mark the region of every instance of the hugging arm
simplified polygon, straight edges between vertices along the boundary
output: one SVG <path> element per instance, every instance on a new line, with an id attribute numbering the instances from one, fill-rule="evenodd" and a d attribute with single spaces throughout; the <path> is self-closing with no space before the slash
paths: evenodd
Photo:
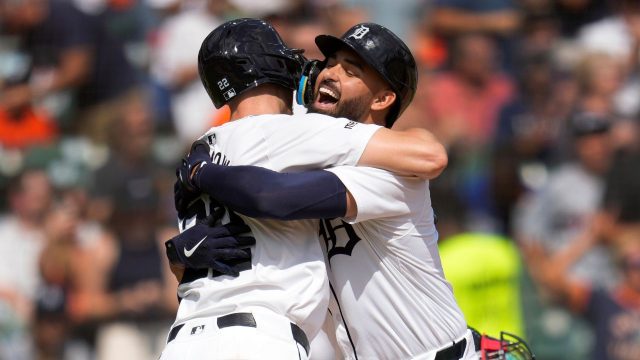
<path id="1" fill-rule="evenodd" d="M 314 171 L 292 174 L 275 172 L 264 168 L 252 166 L 225 166 L 210 164 L 207 142 L 196 142 L 178 170 L 178 180 L 174 188 L 176 211 L 183 214 L 188 213 L 191 201 L 198 197 L 200 193 L 205 193 L 237 212 L 256 218 L 271 218 L 284 220 L 313 219 L 345 216 L 347 204 L 346 188 L 335 174 L 325 171 Z M 250 252 L 242 248 L 255 243 L 255 238 L 241 235 L 251 230 L 245 225 L 231 224 L 220 226 L 214 226 L 215 221 L 220 220 L 220 213 L 212 215 L 214 219 L 200 222 L 165 243 L 168 257 L 175 275 L 180 281 L 185 268 L 212 268 L 219 274 L 238 276 L 244 263 L 251 260 Z M 225 208 L 218 207 L 220 212 Z"/>
<path id="2" fill-rule="evenodd" d="M 298 166 L 303 164 L 291 162 L 291 154 L 305 154 L 304 161 L 306 168 L 322 169 L 338 166 L 364 166 L 382 169 L 401 175 L 418 177 L 424 179 L 432 179 L 440 175 L 446 166 L 448 160 L 445 148 L 432 133 L 422 128 L 412 128 L 404 130 L 393 130 L 370 124 L 366 124 L 314 114 L 310 114 L 311 119 L 285 123 L 281 126 L 274 122 L 265 132 L 264 136 L 269 148 L 269 157 L 276 163 Z M 281 127 L 286 125 L 286 131 Z"/>
<path id="3" fill-rule="evenodd" d="M 297 173 L 281 173 L 255 166 L 222 166 L 209 162 L 208 144 L 202 140 L 194 143 L 190 152 L 177 171 L 180 183 L 186 191 L 175 191 L 175 203 L 179 213 L 185 211 L 189 201 L 184 201 L 185 195 L 202 192 L 209 195 L 221 203 L 244 215 L 256 218 L 268 218 L 284 220 L 311 219 L 341 217 L 347 215 L 347 189 L 337 176 L 329 172 L 320 170 Z M 180 188 L 177 183 L 176 190 Z"/>
<path id="4" fill-rule="evenodd" d="M 238 212 L 251 217 L 287 220 L 329 218 L 341 217 L 352 218 L 357 214 L 356 202 L 337 176 L 326 171 L 310 171 L 299 173 L 279 173 L 266 169 L 248 166 L 224 167 L 212 164 L 209 154 L 209 145 L 201 139 L 193 145 L 179 172 L 181 181 L 187 188 L 204 192 Z M 394 131 L 380 127 L 368 138 L 360 156 L 354 159 L 358 165 L 385 169 L 392 172 L 430 179 L 437 177 L 447 165 L 447 154 L 444 148 L 431 133 L 422 129 L 411 129 L 403 131 Z M 316 148 L 308 144 L 300 146 Z M 337 137 L 345 136 L 337 132 Z"/>
<path id="5" fill-rule="evenodd" d="M 359 161 L 357 166 L 368 166 L 383 169 L 400 175 L 415 176 L 427 180 L 437 178 L 447 166 L 448 160 L 446 149 L 429 131 L 419 128 L 413 128 L 400 131 L 383 128 L 376 132 L 368 143 Z"/>
<path id="6" fill-rule="evenodd" d="M 346 189 L 337 176 L 332 173 L 320 170 L 297 173 L 280 173 L 260 167 L 250 166 L 224 166 L 212 164 L 208 164 L 198 171 L 193 178 L 196 187 L 232 209 L 244 215 L 257 218 L 269 218 L 286 220 L 331 218 L 345 216 L 347 208 L 346 195 Z"/>

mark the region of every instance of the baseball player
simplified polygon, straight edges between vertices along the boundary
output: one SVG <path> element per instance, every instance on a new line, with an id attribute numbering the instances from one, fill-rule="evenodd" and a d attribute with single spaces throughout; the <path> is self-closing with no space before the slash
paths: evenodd
<path id="1" fill-rule="evenodd" d="M 207 150 L 203 155 L 194 148 L 181 170 L 181 177 L 189 188 L 204 186 L 206 164 L 243 165 L 256 165 L 283 172 L 346 165 L 363 165 L 376 166 L 399 172 L 418 174 L 429 173 L 424 158 L 424 134 L 391 131 L 375 125 L 367 125 L 317 114 L 291 116 L 292 92 L 303 67 L 300 52 L 287 47 L 272 27 L 264 21 L 253 19 L 238 19 L 226 23 L 215 29 L 205 38 L 199 54 L 199 71 L 205 87 L 217 108 L 229 104 L 232 122 L 210 130 L 203 137 Z M 226 226 L 215 228 L 199 222 L 197 217 L 180 221 L 185 233 L 198 237 L 186 242 L 182 236 L 167 242 L 167 253 L 172 263 L 181 263 L 187 266 L 178 289 L 180 303 L 175 322 L 169 333 L 162 359 L 307 359 L 310 339 L 317 333 L 324 319 L 328 302 L 328 284 L 323 256 L 318 239 L 318 220 L 287 221 L 259 220 L 241 216 L 255 239 L 255 245 L 246 250 L 245 262 L 235 263 L 233 269 L 239 276 L 223 275 L 215 260 L 199 266 L 197 261 L 204 261 L 202 254 L 209 254 L 208 238 L 224 239 L 236 247 L 251 245 L 252 241 L 231 241 L 229 236 L 239 232 Z M 339 192 L 339 180 L 332 175 L 334 184 L 316 190 L 326 195 L 326 204 L 304 210 L 306 218 L 316 218 L 323 207 L 337 207 L 346 194 Z M 384 154 L 390 146 L 395 146 L 403 159 L 390 160 Z"/>
<path id="2" fill-rule="evenodd" d="M 477 359 L 473 337 L 456 302 L 450 285 L 444 277 L 437 246 L 437 233 L 430 201 L 428 181 L 413 176 L 399 176 L 380 169 L 348 166 L 338 166 L 322 171 L 295 173 L 279 173 L 254 167 L 217 166 L 208 160 L 206 147 L 196 146 L 186 160 L 187 164 L 204 164 L 185 182 L 239 212 L 250 216 L 284 219 L 305 219 L 315 215 L 327 219 L 320 222 L 319 232 L 325 246 L 332 295 L 330 311 L 337 326 L 336 335 L 341 352 L 349 359 Z M 417 80 L 415 61 L 406 45 L 390 31 L 378 24 L 364 23 L 349 29 L 341 38 L 325 35 L 316 38 L 317 45 L 326 56 L 326 65 L 317 78 L 315 99 L 309 110 L 342 116 L 347 110 L 361 121 L 391 126 L 413 97 Z M 342 200 L 328 202 L 326 194 L 317 190 L 337 186 Z M 309 208 L 317 211 L 310 215 Z"/>

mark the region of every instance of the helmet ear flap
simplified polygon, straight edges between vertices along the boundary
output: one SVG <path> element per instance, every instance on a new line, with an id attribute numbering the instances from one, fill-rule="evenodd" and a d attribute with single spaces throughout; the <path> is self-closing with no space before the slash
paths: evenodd
<path id="1" fill-rule="evenodd" d="M 320 72 L 326 66 L 326 61 L 315 60 L 311 60 L 306 62 L 303 66 L 296 93 L 296 101 L 299 105 L 308 106 L 313 101 L 315 84 L 317 78 Z"/>

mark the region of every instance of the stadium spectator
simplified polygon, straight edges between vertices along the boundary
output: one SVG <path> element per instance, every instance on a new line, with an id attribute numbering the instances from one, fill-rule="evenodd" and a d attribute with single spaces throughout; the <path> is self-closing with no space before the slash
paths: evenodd
<path id="1" fill-rule="evenodd" d="M 98 300 L 88 310 L 86 317 L 101 321 L 96 337 L 96 356 L 101 359 L 122 359 L 125 354 L 129 360 L 158 357 L 164 345 L 166 333 L 177 304 L 175 296 L 175 281 L 163 254 L 163 241 L 174 233 L 166 231 L 161 214 L 161 201 L 158 188 L 163 176 L 171 176 L 155 163 L 150 150 L 154 133 L 150 110 L 134 101 L 119 111 L 119 120 L 112 130 L 113 149 L 109 161 L 95 172 L 92 197 L 95 218 L 102 220 L 114 238 L 101 243 L 94 254 L 95 265 L 86 271 L 93 271 L 93 292 Z"/>
<path id="2" fill-rule="evenodd" d="M 121 45 L 109 37 L 98 17 L 85 15 L 68 2 L 59 0 L 21 0 L 0 2 L 0 18 L 4 31 L 19 38 L 22 43 L 22 51 L 29 59 L 31 66 L 29 77 L 22 83 L 6 88 L 0 96 L 0 104 L 9 112 L 59 92 L 74 93 L 73 111 L 77 114 L 72 124 L 61 124 L 70 127 L 80 128 L 94 140 L 103 142 L 106 129 L 111 125 L 113 109 L 122 99 L 135 96 L 138 79 L 135 72 L 125 57 Z"/>
<path id="3" fill-rule="evenodd" d="M 0 359 L 30 359 L 34 356 L 33 349 L 33 341 L 30 330 L 34 315 L 36 291 L 40 282 L 38 262 L 39 255 L 44 245 L 44 231 L 42 225 L 51 203 L 53 191 L 46 173 L 38 169 L 28 169 L 16 176 L 8 186 L 10 213 L 0 221 L 0 253 L 5 254 L 5 258 L 0 265 L 0 327 L 3 335 L 0 339 Z"/>
<path id="4" fill-rule="evenodd" d="M 637 54 L 633 54 L 638 48 L 640 40 L 640 3 L 634 0 L 614 0 L 613 2 L 615 11 L 612 15 L 592 24 L 587 25 L 582 28 L 578 34 L 578 41 L 582 49 L 589 52 L 605 52 L 611 55 L 626 59 L 633 59 L 637 61 Z"/>
<path id="5" fill-rule="evenodd" d="M 478 222 L 478 226 L 494 227 L 488 183 L 489 176 L 487 167 L 492 134 L 494 133 L 499 111 L 512 97 L 514 89 L 510 78 L 499 71 L 496 62 L 495 46 L 491 38 L 478 34 L 470 34 L 459 37 L 453 49 L 451 70 L 433 75 L 427 82 L 425 115 L 426 125 L 449 150 L 449 163 L 448 170 L 455 178 L 450 180 L 455 183 L 455 191 L 469 210 L 470 219 Z"/>
<path id="6" fill-rule="evenodd" d="M 80 259 L 84 256 L 78 235 L 81 220 L 78 207 L 72 202 L 66 201 L 55 204 L 48 213 L 44 222 L 45 238 L 44 247 L 38 261 L 42 282 L 38 289 L 36 299 L 34 329 L 35 346 L 38 359 L 56 359 L 65 358 L 67 347 L 72 339 L 73 325 L 72 319 L 68 311 L 68 300 L 78 285 L 79 277 L 83 270 L 81 266 L 85 263 Z"/>
<path id="7" fill-rule="evenodd" d="M 636 116 L 640 110 L 640 100 L 637 94 L 640 92 L 640 81 L 637 75 L 637 69 L 640 62 L 640 3 L 634 0 L 613 0 L 615 11 L 612 15 L 592 24 L 585 26 L 578 35 L 578 42 L 581 50 L 587 53 L 605 53 L 618 60 L 621 64 L 624 78 L 620 79 L 624 85 L 616 95 L 615 102 L 615 110 L 620 114 L 627 116 Z"/>
<path id="8" fill-rule="evenodd" d="M 620 233 L 614 241 L 618 268 L 621 274 L 621 282 L 610 290 L 583 279 L 575 278 L 569 270 L 571 266 L 598 243 L 597 233 L 588 232 L 574 241 L 563 251 L 554 255 L 547 254 L 540 244 L 530 243 L 521 245 L 531 273 L 538 284 L 553 295 L 572 311 L 583 316 L 593 327 L 594 333 L 590 359 L 597 360 L 616 360 L 635 359 L 640 353 L 640 343 L 637 339 L 640 335 L 640 322 L 637 315 L 640 310 L 640 234 L 637 230 Z M 565 353 L 561 358 L 567 359 L 566 344 L 565 342 Z"/>
<path id="9" fill-rule="evenodd" d="M 27 149 L 33 146 L 51 144 L 57 140 L 58 134 L 57 124 L 47 113 L 44 109 L 35 108 L 27 105 L 16 108 L 12 112 L 5 111 L 0 105 L 0 145 L 8 148 L 23 149 Z"/>
<path id="10" fill-rule="evenodd" d="M 158 82 L 170 91 L 170 97 L 173 126 L 177 135 L 181 141 L 186 146 L 212 126 L 222 124 L 213 122 L 216 117 L 224 114 L 224 110 L 216 110 L 212 104 L 198 77 L 197 56 L 202 40 L 211 30 L 221 23 L 221 18 L 226 3 L 215 0 L 208 0 L 204 8 L 187 9 L 176 15 L 165 20 L 159 27 L 153 51 L 151 72 Z"/>
<path id="11" fill-rule="evenodd" d="M 567 149 L 565 135 L 566 120 L 574 106 L 576 93 L 574 80 L 562 73 L 554 62 L 550 52 L 534 52 L 522 55 L 521 67 L 517 74 L 518 91 L 514 99 L 501 109 L 495 133 L 493 137 L 491 190 L 494 197 L 496 214 L 505 233 L 511 233 L 510 225 L 513 206 L 524 192 L 537 189 L 544 180 L 544 175 L 554 166 L 567 158 Z"/>
<path id="12" fill-rule="evenodd" d="M 549 10 L 526 12 L 523 18 L 515 54 L 514 55 L 516 63 L 521 65 L 521 61 L 532 54 L 541 53 L 552 53 L 557 47 L 561 46 L 561 33 L 560 26 L 562 24 L 554 13 Z M 519 65 L 514 72 L 515 77 L 521 76 L 521 70 Z"/>
<path id="13" fill-rule="evenodd" d="M 623 84 L 623 65 L 614 57 L 605 53 L 591 53 L 585 55 L 576 66 L 576 75 L 580 92 L 578 102 L 576 105 L 578 111 L 582 111 L 594 113 L 605 116 L 609 116 L 617 114 L 615 107 L 614 99 L 616 94 L 621 88 Z"/>
<path id="14" fill-rule="evenodd" d="M 496 125 L 498 111 L 510 98 L 513 93 L 513 87 L 509 78 L 499 72 L 496 66 L 496 54 L 494 44 L 490 38 L 477 34 L 464 35 L 459 39 L 453 49 L 451 70 L 435 75 L 428 84 L 428 94 L 427 115 L 432 129 L 445 144 L 464 143 L 474 145 L 484 145 L 488 143 Z"/>
<path id="15" fill-rule="evenodd" d="M 96 326 L 101 329 L 99 339 L 136 324 L 161 323 L 166 309 L 175 306 L 175 281 L 163 278 L 166 267 L 156 244 L 175 230 L 171 191 L 173 176 L 154 160 L 173 166 L 191 126 L 217 124 L 209 100 L 202 102 L 203 110 L 180 104 L 189 91 L 204 93 L 195 76 L 195 53 L 190 59 L 188 43 L 199 44 L 194 27 L 207 34 L 216 20 L 256 15 L 241 10 L 258 11 L 274 20 L 288 45 L 315 50 L 312 40 L 317 32 L 338 34 L 378 13 L 401 26 L 421 66 L 418 93 L 395 127 L 402 128 L 417 126 L 432 130 L 448 147 L 449 167 L 430 187 L 441 239 L 454 238 L 460 233 L 486 234 L 472 225 L 483 225 L 512 240 L 523 230 L 518 206 L 533 197 L 532 208 L 545 204 L 529 229 L 554 257 L 587 222 L 592 222 L 597 244 L 563 274 L 607 286 L 615 283 L 617 271 L 588 271 L 588 262 L 606 267 L 607 246 L 640 223 L 640 157 L 638 56 L 640 47 L 640 3 L 636 0 L 407 0 L 400 4 L 377 4 L 365 9 L 361 0 L 278 1 L 272 4 L 253 0 L 0 0 L 0 113 L 0 223 L 0 253 L 21 255 L 8 257 L 0 267 L 0 358 L 33 358 L 32 339 L 41 356 L 89 360 L 102 353 L 103 339 L 98 352 L 92 349 Z M 535 292 L 526 278 L 522 289 L 533 293 L 523 296 L 526 335 L 541 359 L 584 359 L 593 339 L 559 306 L 549 306 L 548 291 Z M 579 158 L 572 158 L 574 141 L 567 127 L 575 117 L 588 113 L 612 120 L 610 149 L 616 150 L 608 174 L 586 171 Z M 89 205 L 82 205 L 83 191 L 71 191 L 80 203 L 67 207 L 68 183 L 86 178 L 88 171 L 96 178 Z M 152 110 L 163 118 L 151 117 L 141 94 L 141 81 L 156 91 Z M 149 263 L 149 274 L 128 263 L 138 250 Z M 51 213 L 48 199 L 53 191 L 65 193 Z M 14 122 L 20 113 L 44 115 L 36 121 Z M 47 167 L 47 174 L 28 167 L 34 156 Z M 89 341 L 89 349 L 78 355 L 77 340 Z M 63 308 L 55 307 L 60 288 L 64 288 Z M 171 126 L 169 94 L 173 98 L 175 126 Z M 43 257 L 38 268 L 42 245 L 55 256 Z M 163 324 L 156 333 L 159 343 L 167 331 Z M 575 337 L 553 337 L 569 328 Z M 594 302 L 593 311 L 608 308 L 604 302 Z M 558 195 L 553 183 L 570 189 Z M 207 3 L 218 10 L 197 12 Z M 603 143 L 589 149 L 604 154 Z M 151 280 L 149 286 L 140 286 L 142 278 Z M 497 70 L 510 64 L 507 75 Z M 43 282 L 49 286 L 41 290 L 34 285 Z M 79 263 L 71 267 L 70 253 Z M 43 190 L 49 181 L 57 188 Z M 117 144 L 109 143 L 112 131 Z M 586 215 L 598 211 L 592 221 Z M 525 261 L 533 254 L 525 249 Z M 26 190 L 20 183 L 35 185 Z M 598 194 L 605 196 L 598 206 Z"/>
<path id="16" fill-rule="evenodd" d="M 606 178 L 606 188 L 600 213 L 599 220 L 603 225 L 603 236 L 609 239 L 615 239 L 620 233 L 640 226 L 640 172 L 637 165 L 640 164 L 640 143 L 638 135 L 638 124 L 636 123 L 631 128 L 631 133 L 636 135 L 626 146 L 618 149 L 609 173 Z"/>
<path id="17" fill-rule="evenodd" d="M 576 159 L 566 163 L 553 170 L 543 188 L 533 193 L 532 197 L 528 202 L 525 197 L 516 228 L 517 238 L 526 245 L 532 242 L 539 243 L 552 257 L 565 251 L 576 238 L 584 237 L 593 232 L 592 228 L 604 190 L 604 178 L 609 168 L 613 152 L 610 132 L 611 120 L 601 115 L 590 113 L 581 113 L 573 116 L 568 123 Z M 530 322 L 530 326 L 536 329 L 537 336 L 531 339 L 533 344 L 538 343 L 556 354 L 547 356 L 578 358 L 586 356 L 584 344 L 592 334 L 588 325 L 546 300 L 543 293 L 538 293 L 542 308 Z M 569 267 L 563 270 L 571 277 L 604 288 L 610 287 L 615 283 L 616 273 L 609 249 L 605 246 L 593 246 Z M 548 321 L 554 318 L 562 322 L 564 326 L 554 329 L 547 328 Z"/>
<path id="18" fill-rule="evenodd" d="M 552 171 L 544 187 L 533 195 L 530 202 L 525 201 L 518 233 L 522 237 L 539 241 L 552 253 L 558 252 L 583 232 L 587 231 L 592 220 L 599 208 L 605 187 L 605 177 L 611 164 L 613 153 L 610 130 L 612 126 L 611 120 L 600 115 L 589 113 L 582 113 L 572 117 L 569 122 L 575 156 L 575 160 L 567 162 Z M 572 275 L 599 285 L 607 286 L 615 276 L 608 252 L 604 247 L 595 247 L 571 268 Z"/>

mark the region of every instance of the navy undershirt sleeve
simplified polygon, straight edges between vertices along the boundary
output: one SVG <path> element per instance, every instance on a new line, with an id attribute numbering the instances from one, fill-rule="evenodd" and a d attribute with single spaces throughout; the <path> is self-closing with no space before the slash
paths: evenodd
<path id="1" fill-rule="evenodd" d="M 224 166 L 213 164 L 207 164 L 200 169 L 194 178 L 196 186 L 201 190 L 232 209 L 244 215 L 257 218 L 267 218 L 283 220 L 316 219 L 342 217 L 346 214 L 346 188 L 337 176 L 331 172 L 320 170 L 295 173 L 281 173 L 255 166 Z"/>

